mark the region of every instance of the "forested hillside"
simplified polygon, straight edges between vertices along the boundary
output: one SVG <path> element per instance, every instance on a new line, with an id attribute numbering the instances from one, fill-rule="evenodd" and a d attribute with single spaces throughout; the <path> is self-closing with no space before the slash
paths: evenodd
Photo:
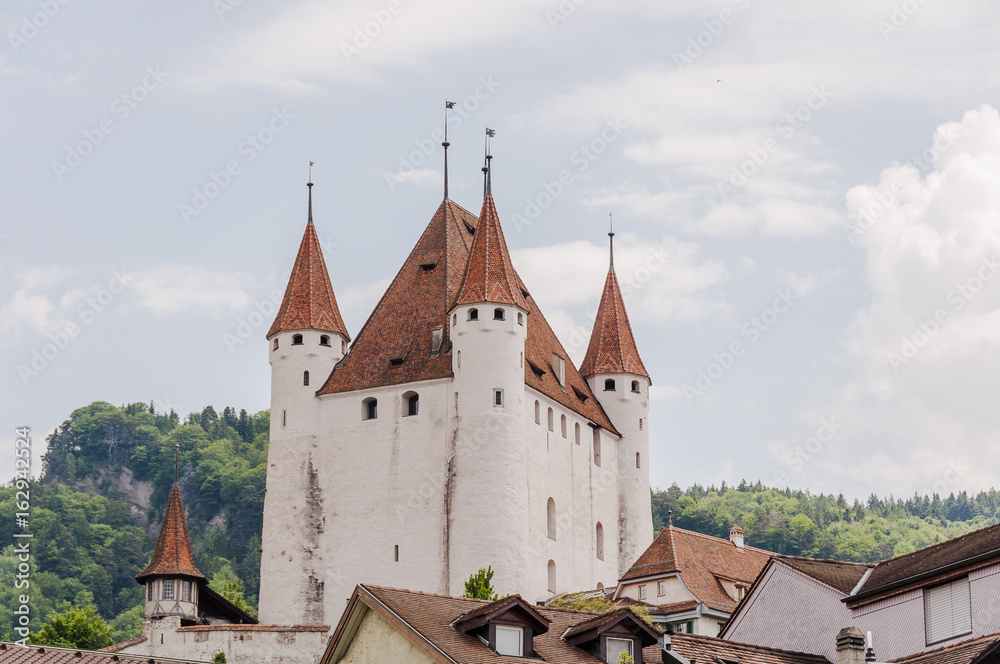
<path id="1" fill-rule="evenodd" d="M 116 640 L 137 635 L 142 619 L 142 592 L 133 578 L 149 561 L 174 477 L 175 450 L 179 447 L 179 478 L 197 565 L 216 587 L 238 579 L 254 609 L 259 585 L 259 556 L 269 420 L 267 411 L 252 415 L 226 407 L 220 414 L 210 406 L 181 420 L 176 413 L 157 413 L 151 405 L 138 403 L 120 407 L 97 401 L 76 411 L 50 438 L 43 473 L 30 487 L 33 568 L 31 574 L 32 629 L 37 632 L 50 614 L 92 604 L 115 629 Z M 745 529 L 748 544 L 782 553 L 860 561 L 878 560 L 913 550 L 1000 521 L 1000 493 L 992 489 L 981 494 L 881 499 L 873 496 L 864 504 L 837 496 L 773 489 L 744 482 L 737 487 L 676 487 L 652 492 L 655 531 L 666 525 L 669 511 L 676 526 L 727 538 L 730 525 L 737 522 Z M 0 549 L 0 637 L 11 632 L 16 593 L 13 583 L 18 561 L 11 544 Z M 0 491 L 0 543 L 11 543 L 14 530 L 15 490 L 8 482 Z"/>

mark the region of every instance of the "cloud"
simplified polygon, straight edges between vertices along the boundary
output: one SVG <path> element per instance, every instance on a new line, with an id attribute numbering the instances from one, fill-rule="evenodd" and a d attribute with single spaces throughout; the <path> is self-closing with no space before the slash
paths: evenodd
<path id="1" fill-rule="evenodd" d="M 134 293 L 136 305 L 160 316 L 171 316 L 188 313 L 217 317 L 224 314 L 244 311 L 254 303 L 246 288 L 252 281 L 248 274 L 217 271 L 203 265 L 168 264 L 135 273 L 128 287 Z"/>

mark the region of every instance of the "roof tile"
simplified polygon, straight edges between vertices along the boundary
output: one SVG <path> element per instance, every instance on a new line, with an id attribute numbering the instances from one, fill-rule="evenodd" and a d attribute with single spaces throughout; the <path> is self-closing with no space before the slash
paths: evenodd
<path id="1" fill-rule="evenodd" d="M 178 575 L 204 579 L 204 575 L 197 569 L 189 539 L 179 487 L 175 484 L 172 488 L 158 538 L 157 544 L 150 562 L 146 569 L 135 577 L 141 584 L 147 576 Z"/>
<path id="2" fill-rule="evenodd" d="M 585 376 L 607 373 L 628 373 L 649 378 L 638 352 L 614 268 L 609 269 L 586 355 L 580 367 L 581 373 Z"/>

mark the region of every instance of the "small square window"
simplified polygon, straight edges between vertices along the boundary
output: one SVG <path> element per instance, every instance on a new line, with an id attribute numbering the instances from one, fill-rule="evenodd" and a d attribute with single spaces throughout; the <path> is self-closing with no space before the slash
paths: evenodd
<path id="1" fill-rule="evenodd" d="M 496 652 L 502 655 L 515 656 L 519 657 L 523 656 L 523 632 L 521 628 L 508 627 L 496 625 Z"/>

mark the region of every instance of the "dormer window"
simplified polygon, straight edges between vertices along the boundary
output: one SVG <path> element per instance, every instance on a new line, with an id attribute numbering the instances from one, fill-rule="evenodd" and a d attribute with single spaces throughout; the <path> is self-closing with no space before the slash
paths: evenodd
<path id="1" fill-rule="evenodd" d="M 523 629 L 519 627 L 513 627 L 496 625 L 496 652 L 501 655 L 515 656 L 519 657 L 523 656 Z"/>
<path id="2" fill-rule="evenodd" d="M 642 648 L 656 644 L 660 636 L 659 632 L 636 616 L 628 609 L 623 608 L 610 613 L 596 616 L 578 623 L 564 633 L 563 639 L 572 646 L 580 648 L 598 657 L 606 664 L 619 664 L 619 658 L 625 653 L 634 658 L 641 658 Z"/>
<path id="3" fill-rule="evenodd" d="M 292 338 L 292 345 L 302 345 L 303 343 L 303 335 L 301 334 L 295 334 Z"/>
<path id="4" fill-rule="evenodd" d="M 607 650 L 607 660 L 608 664 L 618 664 L 621 660 L 622 653 L 626 653 L 632 658 L 633 640 L 627 639 L 608 637 L 606 646 Z"/>
<path id="5" fill-rule="evenodd" d="M 458 633 L 473 635 L 500 655 L 518 657 L 534 657 L 533 637 L 548 631 L 550 621 L 539 613 L 536 608 L 526 602 L 518 595 L 512 595 L 489 604 L 481 605 L 458 618 L 453 624 Z"/>
<path id="6" fill-rule="evenodd" d="M 329 347 L 330 345 L 330 339 L 329 335 L 321 335 L 320 338 L 320 345 L 323 346 Z"/>

